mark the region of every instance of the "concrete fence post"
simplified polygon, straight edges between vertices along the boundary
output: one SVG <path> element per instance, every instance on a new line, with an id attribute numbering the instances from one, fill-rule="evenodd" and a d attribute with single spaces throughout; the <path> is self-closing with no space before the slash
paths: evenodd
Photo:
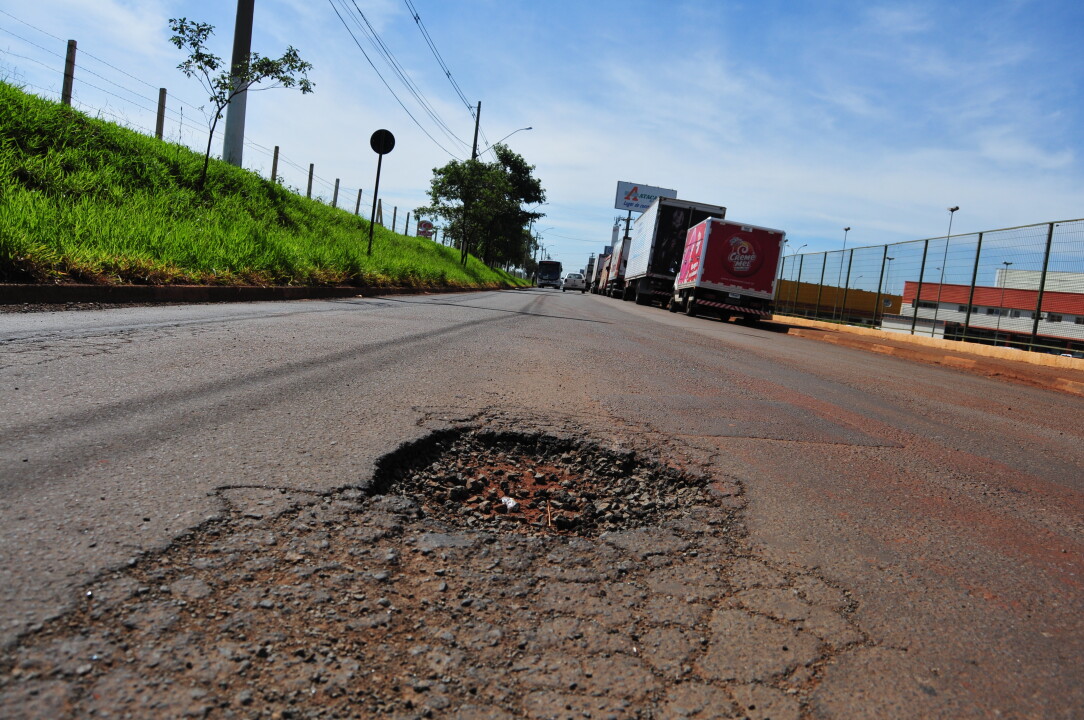
<path id="1" fill-rule="evenodd" d="M 277 144 L 274 148 L 272 166 L 270 178 L 272 182 L 276 182 L 277 178 L 277 172 L 278 168 L 280 147 Z"/>
<path id="2" fill-rule="evenodd" d="M 360 206 L 362 198 L 362 189 L 359 188 L 357 198 L 355 209 L 355 215 L 358 215 L 360 211 Z"/>
<path id="3" fill-rule="evenodd" d="M 910 334 L 914 335 L 917 323 L 917 318 L 924 276 L 924 271 L 927 259 L 928 252 L 929 240 L 924 240 L 924 246 L 922 258 L 915 297 L 913 299 L 913 316 L 911 330 Z"/>
<path id="4" fill-rule="evenodd" d="M 333 208 L 337 208 L 337 201 L 339 192 L 340 180 L 339 178 L 336 178 L 334 188 L 332 202 L 331 204 Z"/>
<path id="5" fill-rule="evenodd" d="M 163 140 L 166 106 L 167 88 L 160 88 L 156 122 L 155 136 L 159 140 Z"/>
<path id="6" fill-rule="evenodd" d="M 974 300 L 974 296 L 980 260 L 984 232 L 980 232 L 978 236 L 976 252 L 970 288 L 967 308 L 965 314 L 965 319 L 963 331 L 963 340 L 967 341 L 967 334 L 970 327 L 970 321 Z"/>
<path id="7" fill-rule="evenodd" d="M 312 188 L 314 173 L 314 164 L 310 162 L 308 177 L 307 190 L 306 197 L 311 199 L 312 195 Z"/>
<path id="8" fill-rule="evenodd" d="M 62 102 L 64 105 L 71 106 L 72 98 L 77 46 L 77 41 L 70 38 L 67 42 L 67 49 L 62 94 Z"/>
<path id="9" fill-rule="evenodd" d="M 393 216 L 391 229 L 394 234 L 396 228 L 397 210 L 397 206 L 393 206 Z"/>
<path id="10" fill-rule="evenodd" d="M 1040 281 L 1037 295 L 1036 308 L 1033 315 L 1033 324 L 1031 338 L 1028 350 L 1034 351 L 1038 335 L 1039 323 L 1042 316 L 1042 304 L 1043 302 L 1051 252 L 1054 227 L 1054 223 L 1049 223 Z M 1007 282 L 1007 278 L 1003 282 Z"/>
<path id="11" fill-rule="evenodd" d="M 845 323 L 846 304 L 849 291 L 849 282 L 853 265 L 853 259 L 854 249 L 852 248 L 848 257 L 847 271 L 844 283 L 843 294 L 839 319 L 841 323 Z"/>
<path id="12" fill-rule="evenodd" d="M 828 252 L 825 252 L 822 264 L 822 270 L 818 290 L 817 298 L 814 313 L 814 318 L 819 320 L 819 313 L 824 285 L 824 279 L 827 261 Z"/>

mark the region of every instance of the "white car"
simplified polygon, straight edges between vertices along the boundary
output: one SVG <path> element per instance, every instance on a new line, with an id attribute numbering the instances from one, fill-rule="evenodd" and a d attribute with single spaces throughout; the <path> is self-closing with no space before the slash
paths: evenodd
<path id="1" fill-rule="evenodd" d="M 561 288 L 563 292 L 571 289 L 575 290 L 577 289 L 584 293 L 586 292 L 586 284 L 583 274 L 574 272 L 570 272 L 563 278 Z"/>

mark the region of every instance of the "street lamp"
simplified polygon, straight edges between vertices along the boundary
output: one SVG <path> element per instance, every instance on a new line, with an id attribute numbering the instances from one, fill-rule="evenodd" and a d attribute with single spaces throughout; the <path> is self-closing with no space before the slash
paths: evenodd
<path id="1" fill-rule="evenodd" d="M 999 304 L 995 334 L 995 347 L 999 339 L 1000 321 L 1004 309 L 1004 300 L 1007 278 L 1008 268 L 1014 263 L 1007 261 L 1002 261 L 1002 263 L 1005 267 L 1005 273 L 1003 274 L 1001 283 L 1002 287 L 1001 299 Z"/>
<path id="2" fill-rule="evenodd" d="M 494 147 L 518 132 L 525 131 L 533 130 L 533 127 L 527 126 L 529 127 L 520 128 L 510 133 L 504 137 L 492 144 L 487 147 L 483 150 L 478 153 L 478 156 L 480 156 Z"/>
<path id="3" fill-rule="evenodd" d="M 945 269 L 947 265 L 947 256 L 951 235 L 951 230 L 954 213 L 960 209 L 959 206 L 947 207 L 950 216 L 946 238 L 945 247 L 938 289 L 935 311 L 931 328 L 931 337 L 935 335 L 936 331 L 936 323 L 940 302 L 941 292 L 944 282 Z"/>

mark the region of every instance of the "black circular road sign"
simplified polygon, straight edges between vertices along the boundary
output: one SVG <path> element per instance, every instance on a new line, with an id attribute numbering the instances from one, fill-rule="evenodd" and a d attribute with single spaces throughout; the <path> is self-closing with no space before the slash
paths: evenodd
<path id="1" fill-rule="evenodd" d="M 373 133 L 370 140 L 370 144 L 373 151 L 381 155 L 390 153 L 393 149 L 395 144 L 395 139 L 392 133 L 385 129 L 380 129 Z"/>

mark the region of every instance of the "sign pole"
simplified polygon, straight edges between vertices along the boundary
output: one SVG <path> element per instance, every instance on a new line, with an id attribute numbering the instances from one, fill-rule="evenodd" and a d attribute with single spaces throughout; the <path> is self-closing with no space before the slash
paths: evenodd
<path id="1" fill-rule="evenodd" d="M 395 138 L 389 130 L 381 129 L 373 133 L 370 140 L 370 146 L 378 155 L 378 164 L 373 194 L 373 207 L 370 220 L 369 239 L 367 255 L 371 256 L 374 231 L 378 202 L 379 184 L 383 155 L 391 152 L 395 144 Z"/>

